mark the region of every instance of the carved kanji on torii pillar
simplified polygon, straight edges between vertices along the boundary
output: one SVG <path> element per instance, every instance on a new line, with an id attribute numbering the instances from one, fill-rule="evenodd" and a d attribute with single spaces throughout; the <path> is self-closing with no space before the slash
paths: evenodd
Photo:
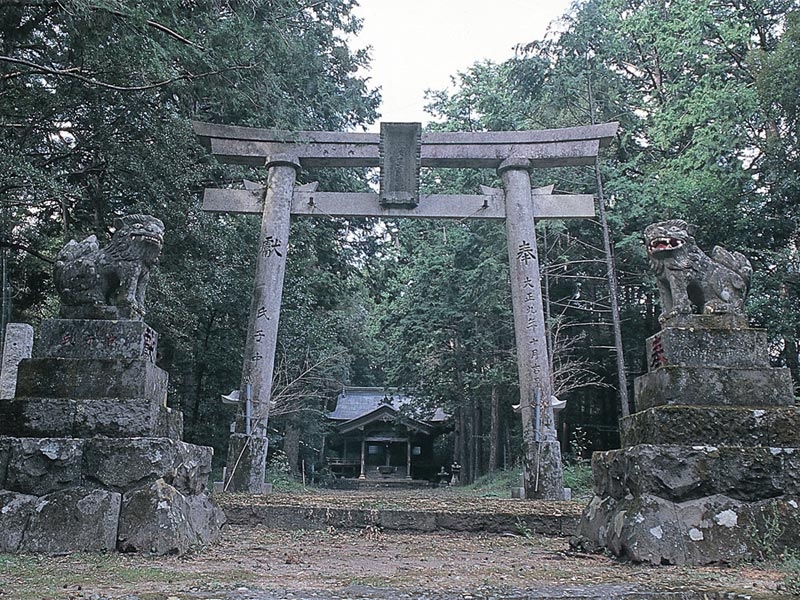
<path id="1" fill-rule="evenodd" d="M 527 498 L 563 498 L 560 452 L 556 439 L 551 401 L 552 387 L 545 337 L 535 223 L 537 219 L 593 218 L 595 201 L 592 195 L 551 195 L 552 187 L 531 190 L 530 169 L 594 164 L 600 145 L 608 143 L 616 133 L 617 123 L 551 130 L 500 132 L 421 132 L 420 124 L 382 123 L 380 133 L 292 132 L 194 123 L 195 132 L 216 157 L 223 162 L 268 167 L 266 189 L 205 189 L 203 207 L 206 211 L 262 214 L 262 223 L 240 392 L 240 409 L 228 453 L 226 490 L 260 493 L 264 482 L 267 446 L 266 429 L 290 221 L 291 216 L 363 216 L 391 218 L 471 218 L 506 219 L 525 452 L 525 489 Z M 419 167 L 495 168 L 503 181 L 503 190 L 483 187 L 478 195 L 419 195 Z M 346 193 L 317 191 L 317 183 L 296 186 L 296 175 L 301 167 L 381 167 L 380 193 Z"/>

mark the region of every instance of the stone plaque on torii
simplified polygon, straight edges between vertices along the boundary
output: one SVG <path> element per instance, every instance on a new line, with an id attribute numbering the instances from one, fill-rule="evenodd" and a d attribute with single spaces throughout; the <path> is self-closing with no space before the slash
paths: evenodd
<path id="1" fill-rule="evenodd" d="M 392 218 L 469 218 L 506 219 L 524 442 L 525 491 L 528 498 L 563 498 L 560 455 L 551 404 L 552 386 L 544 329 L 544 319 L 535 228 L 535 219 L 589 218 L 595 216 L 593 195 L 551 195 L 552 187 L 531 189 L 530 170 L 534 168 L 593 165 L 600 146 L 609 143 L 617 131 L 617 123 L 549 130 L 494 132 L 422 132 L 419 123 L 381 123 L 381 133 L 294 132 L 194 123 L 195 133 L 221 162 L 267 167 L 267 187 L 248 186 L 252 189 L 205 189 L 203 207 L 207 211 L 263 215 L 240 391 L 241 405 L 229 447 L 225 488 L 231 491 L 260 492 L 264 483 L 267 445 L 266 428 L 291 216 L 360 216 Z M 495 168 L 503 181 L 503 190 L 482 186 L 480 195 L 419 195 L 419 167 Z M 296 176 L 301 167 L 381 167 L 380 192 L 352 193 L 318 191 L 316 183 L 297 186 Z"/>

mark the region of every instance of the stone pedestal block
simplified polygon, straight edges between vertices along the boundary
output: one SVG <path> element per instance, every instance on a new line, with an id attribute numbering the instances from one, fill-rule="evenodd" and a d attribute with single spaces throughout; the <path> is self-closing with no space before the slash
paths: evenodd
<path id="1" fill-rule="evenodd" d="M 601 497 L 608 497 L 620 500 L 630 496 L 652 495 L 673 502 L 681 502 L 721 494 L 736 500 L 753 502 L 786 495 L 800 495 L 800 449 L 759 447 L 659 446 L 643 445 L 619 450 L 595 453 L 592 463 L 596 494 Z"/>
<path id="2" fill-rule="evenodd" d="M 61 358 L 34 358 L 21 361 L 19 365 L 17 387 L 17 397 L 90 399 L 107 398 L 143 398 L 166 403 L 168 377 L 167 373 L 146 359 L 131 359 L 121 360 L 105 359 L 85 360 Z"/>
<path id="3" fill-rule="evenodd" d="M 206 491 L 211 470 L 212 448 L 198 446 L 164 438 L 140 438 L 124 439 L 94 438 L 86 441 L 83 454 L 83 468 L 87 480 L 94 481 L 109 489 L 120 491 L 128 490 L 156 480 L 162 480 L 176 488 L 180 492 L 186 494 L 199 494 Z"/>
<path id="4" fill-rule="evenodd" d="M 0 489 L 0 536 L 0 552 L 9 553 L 18 552 L 27 527 L 33 513 L 38 503 L 38 497 Z"/>
<path id="5" fill-rule="evenodd" d="M 636 379 L 634 388 L 637 413 L 621 420 L 622 449 L 594 454 L 593 463 L 596 496 L 584 512 L 573 545 L 588 548 L 603 548 L 632 560 L 657 564 L 703 564 L 746 560 L 800 544 L 800 436 L 800 409 L 794 406 L 794 387 L 787 368 L 770 368 L 765 333 L 747 328 L 743 315 L 677 315 L 670 319 L 663 331 L 647 340 L 648 373 Z"/>
<path id="6" fill-rule="evenodd" d="M 156 480 L 163 480 L 189 496 L 207 492 L 213 449 L 166 438 L 112 438 L 96 437 L 89 439 L 61 438 L 12 438 L 0 439 L 0 458 L 2 465 L 0 487 L 17 493 L 42 496 L 57 490 L 80 486 L 105 489 L 120 492 L 136 488 Z"/>
<path id="7" fill-rule="evenodd" d="M 29 495 L 42 496 L 53 492 L 82 484 L 82 464 L 84 440 L 57 438 L 12 438 L 10 441 L 7 474 L 4 484 L 5 489 Z"/>
<path id="8" fill-rule="evenodd" d="M 155 363 L 158 337 L 156 332 L 142 321 L 118 320 L 86 320 L 50 319 L 42 322 L 35 347 L 35 357 L 40 358 L 68 358 L 84 360 L 101 359 L 123 360 L 142 359 Z"/>
<path id="9" fill-rule="evenodd" d="M 117 525 L 119 520 L 121 500 L 121 494 L 104 490 L 73 487 L 40 497 L 31 515 L 19 548 L 21 552 L 44 553 L 49 554 L 82 551 L 112 551 L 116 548 L 117 536 Z"/>
<path id="10" fill-rule="evenodd" d="M 674 328 L 693 329 L 701 329 L 713 332 L 719 332 L 724 333 L 738 330 L 749 329 L 748 321 L 746 316 L 732 313 L 719 313 L 715 314 L 675 314 L 664 320 L 662 324 L 664 329 Z"/>
<path id="11" fill-rule="evenodd" d="M 76 401 L 72 400 L 36 398 L 37 399 L 18 398 L 0 403 L 0 435 L 5 436 L 34 437 L 72 437 L 76 410 Z"/>
<path id="12" fill-rule="evenodd" d="M 108 401 L 102 400 L 84 400 L 76 402 L 76 415 L 72 434 L 78 437 L 89 437 L 99 435 L 111 437 L 165 437 L 180 440 L 183 434 L 183 412 L 173 410 L 154 401 L 147 401 L 133 398 Z"/>
<path id="13" fill-rule="evenodd" d="M 0 437 L 0 490 L 4 489 L 7 472 L 7 467 L 10 456 L 11 439 Z"/>
<path id="14" fill-rule="evenodd" d="M 778 408 L 758 408 L 711 406 L 658 406 L 631 415 L 620 422 L 621 441 L 623 448 L 642 444 L 671 445 L 749 446 L 786 447 L 800 447 L 800 408 L 793 406 Z"/>
<path id="15" fill-rule="evenodd" d="M 80 551 L 140 550 L 162 554 L 179 554 L 217 540 L 224 517 L 207 493 L 213 449 L 182 442 L 182 413 L 166 406 L 168 375 L 155 365 L 157 336 L 145 323 L 133 321 L 56 320 L 45 321 L 35 348 L 36 357 L 23 360 L 19 365 L 15 397 L 0 404 L 0 552 L 66 553 Z"/>
<path id="16" fill-rule="evenodd" d="M 207 495 L 185 496 L 162 480 L 157 480 L 149 485 L 126 493 L 123 498 L 119 529 L 119 549 L 124 552 L 137 551 L 161 555 L 170 554 L 183 554 L 191 548 L 200 547 L 214 542 L 218 538 L 221 525 L 224 523 L 224 513 L 209 501 Z"/>
<path id="17" fill-rule="evenodd" d="M 118 399 L 19 398 L 0 403 L 0 435 L 13 435 L 21 437 L 90 437 L 99 435 L 111 437 L 164 437 L 181 440 L 183 431 L 182 413 L 163 406 L 160 401 L 136 398 Z"/>
<path id="18" fill-rule="evenodd" d="M 646 494 L 619 499 L 595 496 L 586 510 L 578 531 L 578 538 L 586 551 L 605 547 L 618 556 L 625 556 L 634 561 L 658 564 L 695 565 L 736 562 L 762 557 L 766 548 L 775 552 L 797 547 L 800 542 L 798 496 L 783 496 L 756 502 L 741 502 L 723 495 L 717 495 L 676 503 L 654 496 Z M 783 523 L 794 523 L 794 527 L 781 527 Z"/>
<path id="19" fill-rule="evenodd" d="M 664 366 L 704 367 L 710 365 L 737 368 L 770 368 L 766 331 L 752 329 L 709 329 L 690 327 L 667 327 L 646 340 L 646 346 L 648 370 L 652 371 Z"/>
<path id="20" fill-rule="evenodd" d="M 740 368 L 709 366 L 702 367 L 663 366 L 636 379 L 634 383 L 635 401 L 637 411 L 645 410 L 654 406 L 669 405 L 714 406 L 747 406 L 756 407 L 789 406 L 794 404 L 793 384 L 789 370 L 785 368 Z"/>

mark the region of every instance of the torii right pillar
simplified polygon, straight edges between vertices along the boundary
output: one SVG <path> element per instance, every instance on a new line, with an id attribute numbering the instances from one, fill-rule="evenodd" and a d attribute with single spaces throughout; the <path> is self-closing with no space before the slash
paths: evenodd
<path id="1" fill-rule="evenodd" d="M 526 499 L 564 499 L 563 476 L 560 449 L 557 438 L 551 401 L 552 385 L 547 348 L 533 205 L 533 198 L 530 176 L 531 162 L 526 158 L 510 157 L 497 168 L 505 190 L 506 227 L 519 377 L 520 401 L 524 450 L 524 484 Z"/>

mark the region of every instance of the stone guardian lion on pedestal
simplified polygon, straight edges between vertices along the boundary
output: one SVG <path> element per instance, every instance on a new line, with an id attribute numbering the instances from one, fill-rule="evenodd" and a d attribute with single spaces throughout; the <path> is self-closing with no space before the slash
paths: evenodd
<path id="1" fill-rule="evenodd" d="M 750 261 L 739 252 L 730 252 L 719 246 L 714 246 L 710 257 L 698 247 L 693 236 L 696 227 L 683 220 L 675 219 L 652 224 L 644 230 L 644 239 L 650 264 L 656 275 L 662 308 L 660 320 L 664 322 L 676 316 L 691 314 L 729 314 L 736 317 L 744 318 L 744 303 L 749 289 L 752 272 Z"/>
<path id="2" fill-rule="evenodd" d="M 61 301 L 60 317 L 75 319 L 142 319 L 145 313 L 145 293 L 151 267 L 156 264 L 163 244 L 164 228 L 162 221 L 149 215 L 133 214 L 116 219 L 114 223 L 116 230 L 109 244 L 104 248 L 100 248 L 96 236 L 92 235 L 79 243 L 72 239 L 59 253 L 54 268 L 54 282 Z"/>

